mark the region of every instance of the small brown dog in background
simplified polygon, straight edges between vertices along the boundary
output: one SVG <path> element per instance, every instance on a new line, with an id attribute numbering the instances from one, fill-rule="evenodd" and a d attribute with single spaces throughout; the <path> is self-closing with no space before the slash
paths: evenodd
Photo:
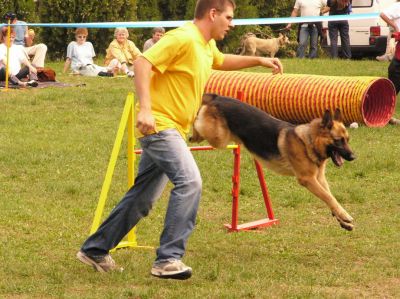
<path id="1" fill-rule="evenodd" d="M 263 54 L 268 55 L 273 58 L 279 50 L 281 46 L 282 47 L 290 43 L 289 38 L 285 34 L 279 33 L 279 36 L 277 38 L 265 39 L 257 38 L 253 33 L 247 33 L 243 38 L 241 43 L 242 45 L 242 50 L 240 55 L 259 56 Z"/>
<path id="2" fill-rule="evenodd" d="M 352 161 L 356 158 L 348 144 L 349 138 L 348 133 L 342 122 L 340 111 L 336 109 L 333 119 L 328 109 L 322 118 L 315 119 L 308 124 L 294 125 L 275 118 L 260 109 L 237 100 L 212 94 L 204 94 L 203 102 L 194 123 L 193 134 L 189 141 L 199 142 L 205 139 L 215 148 L 225 148 L 232 141 L 244 145 L 253 156 L 263 165 L 281 175 L 295 176 L 299 184 L 305 187 L 312 193 L 326 203 L 342 227 L 347 230 L 353 230 L 353 219 L 337 201 L 331 192 L 325 176 L 325 170 L 329 157 L 338 168 L 343 164 L 344 160 Z"/>

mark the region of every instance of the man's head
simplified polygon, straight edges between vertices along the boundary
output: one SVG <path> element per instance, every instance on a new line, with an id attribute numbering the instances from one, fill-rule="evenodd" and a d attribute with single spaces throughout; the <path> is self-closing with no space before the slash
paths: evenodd
<path id="1" fill-rule="evenodd" d="M 234 10 L 236 7 L 236 5 L 234 0 L 198 0 L 196 4 L 195 12 L 194 15 L 195 19 L 200 19 L 204 17 L 211 9 L 215 9 L 220 12 L 223 12 L 226 8 L 227 6 L 231 6 Z"/>
<path id="2" fill-rule="evenodd" d="M 3 17 L 3 21 L 4 19 L 5 23 L 8 23 L 9 20 L 11 24 L 12 23 L 13 23 L 17 21 L 17 17 L 15 13 L 11 12 L 7 12 Z"/>
<path id="3" fill-rule="evenodd" d="M 165 33 L 165 29 L 162 27 L 155 27 L 157 28 L 153 28 L 152 33 L 152 39 L 155 44 Z"/>
<path id="4" fill-rule="evenodd" d="M 236 5 L 234 0 L 198 0 L 196 4 L 195 15 L 195 23 L 199 25 L 199 22 L 202 23 L 201 27 L 204 34 L 206 38 L 211 38 L 215 40 L 222 40 L 226 35 L 234 26 L 232 23 L 233 19 L 234 11 Z"/>

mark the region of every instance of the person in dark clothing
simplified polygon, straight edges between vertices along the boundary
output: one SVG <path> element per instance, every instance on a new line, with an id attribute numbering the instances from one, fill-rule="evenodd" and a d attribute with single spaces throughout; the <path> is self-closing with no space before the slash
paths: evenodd
<path id="1" fill-rule="evenodd" d="M 350 39 L 349 34 L 349 24 L 347 20 L 340 21 L 329 21 L 328 24 L 329 36 L 331 43 L 331 58 L 338 58 L 338 35 L 340 34 L 342 52 L 343 58 L 347 59 L 351 59 Z M 329 15 L 347 15 L 351 13 L 351 0 L 327 0 L 327 7 L 323 9 L 323 14 L 329 11 Z"/>

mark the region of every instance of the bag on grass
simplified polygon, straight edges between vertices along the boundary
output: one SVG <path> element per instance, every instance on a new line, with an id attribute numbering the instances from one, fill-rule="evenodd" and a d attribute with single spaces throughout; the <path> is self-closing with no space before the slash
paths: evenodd
<path id="1" fill-rule="evenodd" d="M 52 82 L 56 81 L 55 79 L 56 75 L 55 71 L 53 69 L 46 67 L 37 67 L 37 73 L 38 81 L 41 82 L 47 82 L 52 81 Z"/>

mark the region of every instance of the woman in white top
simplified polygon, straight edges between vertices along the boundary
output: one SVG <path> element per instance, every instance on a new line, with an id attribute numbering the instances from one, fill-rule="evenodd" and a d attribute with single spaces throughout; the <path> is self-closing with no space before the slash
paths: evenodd
<path id="1" fill-rule="evenodd" d="M 7 32 L 7 27 L 3 27 L 0 32 L 0 81 L 5 81 L 6 77 L 7 69 L 6 71 L 7 63 L 7 51 L 8 53 L 8 71 L 10 83 L 24 87 L 29 86 L 35 87 L 38 86 L 37 79 L 37 71 L 35 67 L 31 64 L 23 46 L 17 45 L 14 44 L 15 36 L 15 32 L 11 29 L 10 39 L 10 43 L 8 43 Z M 30 80 L 27 82 L 22 80 L 27 78 Z"/>
<path id="2" fill-rule="evenodd" d="M 76 28 L 75 35 L 76 41 L 70 42 L 67 48 L 67 57 L 64 66 L 63 72 L 65 73 L 71 65 L 72 72 L 75 74 L 79 74 L 85 76 L 113 76 L 111 69 L 94 64 L 93 59 L 95 56 L 95 52 L 92 43 L 86 40 L 88 35 L 88 30 L 85 28 Z"/>

